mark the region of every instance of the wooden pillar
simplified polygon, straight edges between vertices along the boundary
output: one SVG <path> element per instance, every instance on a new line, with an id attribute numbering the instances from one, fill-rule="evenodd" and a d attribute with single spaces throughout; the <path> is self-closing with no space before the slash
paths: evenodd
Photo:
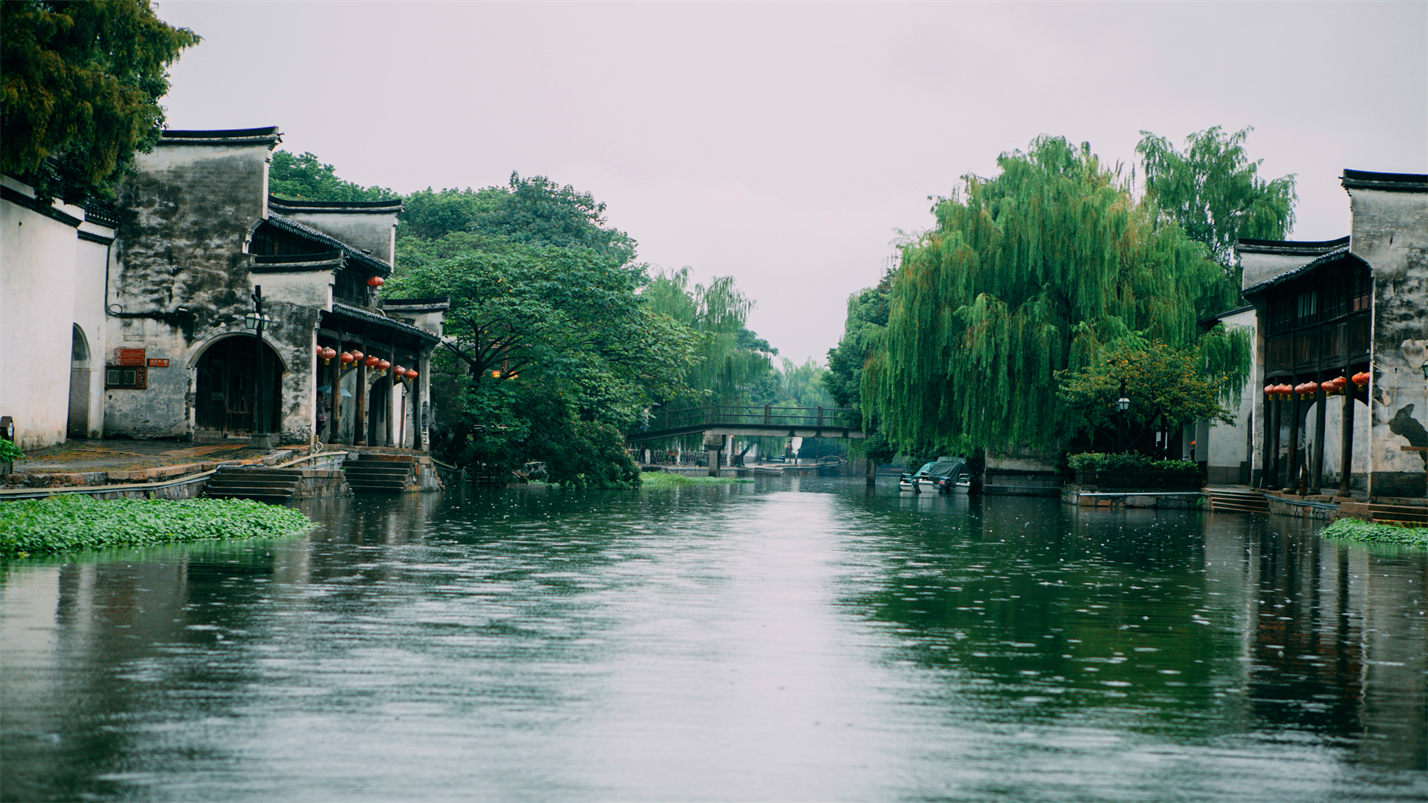
<path id="1" fill-rule="evenodd" d="M 1300 410 L 1300 394 L 1292 391 L 1290 403 L 1290 430 L 1287 461 L 1288 465 L 1284 486 L 1284 490 L 1289 493 L 1293 493 L 1297 491 L 1300 456 L 1298 445 Z"/>
<path id="2" fill-rule="evenodd" d="M 1351 480 L 1353 447 L 1353 420 L 1354 416 L 1356 385 L 1351 382 L 1344 387 L 1343 394 L 1343 405 L 1341 419 L 1341 451 L 1340 464 L 1341 472 L 1339 488 L 1336 495 L 1340 497 L 1347 497 L 1351 496 L 1350 484 Z M 1346 366 L 1344 376 L 1350 376 L 1350 369 Z"/>
<path id="3" fill-rule="evenodd" d="M 1315 391 L 1316 408 L 1315 429 L 1315 442 L 1312 463 L 1312 471 L 1309 483 L 1309 494 L 1318 495 L 1322 489 L 1322 484 L 1324 449 L 1324 438 L 1326 423 L 1326 409 L 1328 402 L 1328 396 L 1321 387 Z M 1322 382 L 1322 372 L 1317 382 Z"/>
<path id="4" fill-rule="evenodd" d="M 865 483 L 866 487 L 870 489 L 875 487 L 876 471 L 876 466 L 870 455 L 866 460 L 866 474 Z"/>
<path id="5" fill-rule="evenodd" d="M 329 426 L 332 434 L 328 439 L 330 443 L 337 443 L 339 439 L 339 432 L 341 423 L 340 412 L 340 398 L 343 367 L 341 360 L 341 354 L 345 351 L 343 339 L 343 331 L 339 322 L 337 329 L 337 341 L 336 348 L 339 353 L 337 357 L 333 359 L 329 376 L 329 382 L 331 395 L 329 415 Z"/>

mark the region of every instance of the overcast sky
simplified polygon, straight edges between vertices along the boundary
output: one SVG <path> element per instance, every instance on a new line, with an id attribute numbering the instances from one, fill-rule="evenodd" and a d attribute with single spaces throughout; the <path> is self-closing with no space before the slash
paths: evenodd
<path id="1" fill-rule="evenodd" d="M 281 127 L 287 151 L 315 153 L 347 180 L 401 191 L 504 184 L 513 170 L 573 185 L 606 203 L 609 223 L 636 238 L 641 259 L 668 269 L 691 265 L 698 280 L 730 274 L 757 305 L 749 325 L 795 361 L 824 357 L 841 335 L 847 296 L 876 282 L 897 237 L 931 226 L 928 197 L 948 195 L 964 174 L 996 175 L 996 157 L 1045 133 L 1088 142 L 1104 161 L 1136 165 L 1134 147 L 1144 129 L 1182 143 L 1186 134 L 1218 125 L 1230 130 L 1253 126 L 1247 147 L 1267 177 L 1297 174 L 1300 199 L 1293 239 L 1330 239 L 1348 234 L 1348 205 L 1337 178 L 1343 169 L 1428 173 L 1428 3 L 759 3 L 193 2 L 161 0 L 157 13 L 205 39 L 173 65 L 167 117 L 171 128 Z"/>

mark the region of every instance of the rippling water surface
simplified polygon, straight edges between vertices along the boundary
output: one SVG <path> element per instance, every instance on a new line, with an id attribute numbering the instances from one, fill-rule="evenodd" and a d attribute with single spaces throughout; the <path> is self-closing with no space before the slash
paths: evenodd
<path id="1" fill-rule="evenodd" d="M 828 801 L 1420 801 L 1428 799 L 1428 556 L 1422 551 L 1328 543 L 1306 522 L 1186 511 L 1080 511 L 1053 500 L 912 496 L 851 481 L 777 478 L 747 485 L 579 494 L 539 488 L 311 502 L 304 507 L 322 526 L 302 539 L 126 551 L 9 565 L 0 581 L 0 800 L 261 801 L 532 801 L 801 800 Z"/>

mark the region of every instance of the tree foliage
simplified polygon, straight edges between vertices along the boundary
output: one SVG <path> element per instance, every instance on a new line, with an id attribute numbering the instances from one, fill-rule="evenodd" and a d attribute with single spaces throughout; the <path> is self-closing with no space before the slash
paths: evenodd
<path id="1" fill-rule="evenodd" d="M 861 410 L 861 387 L 864 366 L 872 354 L 880 347 L 888 321 L 889 311 L 888 303 L 892 272 L 887 270 L 876 287 L 865 288 L 848 299 L 844 333 L 837 346 L 828 352 L 828 370 L 823 376 L 824 385 L 837 406 L 848 407 Z"/>
<path id="2" fill-rule="evenodd" d="M 1263 160 L 1249 161 L 1243 146 L 1252 127 L 1227 135 L 1219 126 L 1189 135 L 1184 152 L 1177 151 L 1169 141 L 1144 130 L 1137 151 L 1143 159 L 1146 192 L 1168 219 L 1177 222 L 1190 238 L 1205 244 L 1228 272 L 1235 261 L 1234 250 L 1236 238 L 1284 239 L 1294 222 L 1293 206 L 1297 199 L 1294 174 L 1267 181 L 1257 173 Z"/>
<path id="3" fill-rule="evenodd" d="M 73 200 L 111 196 L 113 187 L 131 164 L 135 151 L 149 151 L 157 141 L 165 113 L 158 102 L 169 88 L 166 70 L 183 49 L 198 43 L 200 37 L 188 29 L 171 27 L 156 17 L 148 0 L 6 0 L 0 4 L 0 170 L 25 178 L 45 201 L 59 193 Z"/>
<path id="4" fill-rule="evenodd" d="M 681 270 L 656 274 L 642 293 L 652 308 L 695 333 L 695 357 L 686 370 L 683 381 L 689 392 L 663 400 L 673 406 L 691 406 L 710 403 L 729 404 L 770 404 L 774 393 L 774 371 L 771 359 L 778 351 L 745 326 L 754 302 L 736 288 L 734 277 L 714 277 L 707 286 L 690 282 L 691 269 L 686 267 Z"/>
<path id="5" fill-rule="evenodd" d="M 1131 406 L 1124 414 L 1127 427 L 1134 435 L 1158 429 L 1174 430 L 1198 420 L 1214 420 L 1233 425 L 1234 417 L 1220 399 L 1230 377 L 1222 372 L 1206 372 L 1204 354 L 1200 348 L 1173 349 L 1163 343 L 1139 343 L 1127 340 L 1105 350 L 1090 364 L 1077 371 L 1060 371 L 1060 396 L 1073 414 L 1070 422 L 1073 429 L 1114 431 L 1119 414 L 1117 403 L 1123 391 Z M 1247 349 L 1249 339 L 1242 334 L 1237 339 Z"/>
<path id="6" fill-rule="evenodd" d="M 1002 154 L 997 178 L 966 177 L 963 191 L 934 205 L 936 227 L 907 245 L 890 289 L 888 324 L 883 342 L 866 363 L 862 380 L 862 404 L 890 440 L 903 446 L 932 441 L 963 452 L 1054 447 L 1064 436 L 1070 413 L 1057 393 L 1056 372 L 1094 365 L 1105 349 L 1131 337 L 1182 347 L 1197 340 L 1199 318 L 1224 308 L 1235 290 L 1205 249 L 1177 227 L 1159 222 L 1154 205 L 1136 201 L 1118 172 L 1104 168 L 1086 143 L 1077 148 L 1061 138 L 1041 137 L 1027 151 Z"/>
<path id="7" fill-rule="evenodd" d="M 317 156 L 309 152 L 298 155 L 279 149 L 273 154 L 269 174 L 269 192 L 276 197 L 291 200 L 320 201 L 378 201 L 399 197 L 394 191 L 380 187 L 364 187 L 337 177 L 334 165 L 322 163 Z"/>

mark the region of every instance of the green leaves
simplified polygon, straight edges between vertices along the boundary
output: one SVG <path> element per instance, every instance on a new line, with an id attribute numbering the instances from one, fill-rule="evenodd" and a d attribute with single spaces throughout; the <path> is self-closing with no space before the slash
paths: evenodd
<path id="1" fill-rule="evenodd" d="M 1219 402 L 1222 389 L 1228 384 L 1223 375 L 1207 375 L 1203 370 L 1204 358 L 1198 349 L 1176 350 L 1162 343 L 1143 343 L 1137 340 L 1127 340 L 1106 349 L 1090 364 L 1077 371 L 1058 372 L 1061 382 L 1060 397 L 1079 418 L 1071 421 L 1076 428 L 1115 426 L 1116 404 L 1123 387 L 1132 404 L 1126 413 L 1127 423 L 1137 430 L 1161 424 L 1174 428 L 1202 419 L 1216 420 L 1229 424 L 1234 424 L 1234 416 Z"/>
<path id="2" fill-rule="evenodd" d="M 297 157 L 287 151 L 279 150 L 273 153 L 269 176 L 269 192 L 280 199 L 318 201 L 379 201 L 398 197 L 394 190 L 378 187 L 364 187 L 338 178 L 332 165 L 321 163 L 317 156 L 308 151 Z"/>
<path id="3" fill-rule="evenodd" d="M 1199 318 L 1222 310 L 1236 291 L 1205 250 L 1177 227 L 1160 223 L 1155 206 L 1137 202 L 1120 172 L 1104 169 L 1086 143 L 1077 147 L 1060 138 L 1041 137 L 1026 152 L 1014 151 L 1000 157 L 1001 174 L 990 180 L 968 175 L 962 191 L 935 204 L 936 227 L 907 245 L 888 292 L 888 327 L 864 364 L 861 392 L 864 411 L 895 444 L 937 443 L 955 451 L 1058 447 L 1075 417 L 1059 394 L 1058 372 L 1083 370 L 1109 345 L 1133 337 L 1182 347 L 1197 340 Z"/>
<path id="4" fill-rule="evenodd" d="M 156 141 L 165 114 L 157 101 L 168 91 L 166 68 L 183 49 L 198 43 L 199 37 L 188 29 L 174 29 L 157 18 L 147 0 L 8 0 L 0 4 L 0 170 L 24 177 L 44 201 L 61 192 L 69 199 L 81 201 L 92 196 L 108 197 L 138 150 L 148 151 Z"/>
<path id="5" fill-rule="evenodd" d="M 1293 207 L 1297 199 L 1294 174 L 1267 181 L 1257 174 L 1263 160 L 1249 161 L 1243 146 L 1251 127 L 1226 135 L 1219 126 L 1187 136 L 1185 152 L 1177 151 L 1169 141 L 1144 130 L 1137 150 L 1144 162 L 1146 192 L 1168 220 L 1178 223 L 1191 238 L 1206 245 L 1227 272 L 1233 272 L 1236 238 L 1282 239 L 1291 228 L 1294 220 Z"/>
<path id="6" fill-rule="evenodd" d="M 81 494 L 62 494 L 43 499 L 0 503 L 0 559 L 11 559 L 33 554 L 221 538 L 230 539 L 285 536 L 298 533 L 312 525 L 309 519 L 298 510 L 245 500 L 192 499 L 179 501 L 122 499 L 103 502 Z"/>

